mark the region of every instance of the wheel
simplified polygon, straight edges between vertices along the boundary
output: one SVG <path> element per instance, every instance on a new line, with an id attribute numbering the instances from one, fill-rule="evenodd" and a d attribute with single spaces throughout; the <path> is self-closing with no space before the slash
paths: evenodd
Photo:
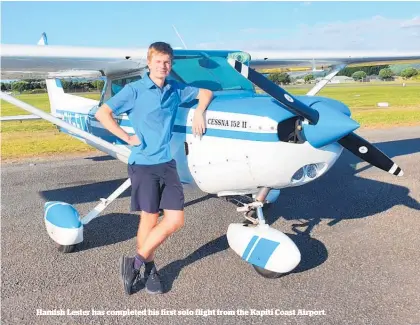
<path id="1" fill-rule="evenodd" d="M 76 246 L 77 245 L 57 245 L 58 251 L 62 253 L 70 253 L 74 251 Z"/>
<path id="2" fill-rule="evenodd" d="M 279 273 L 267 270 L 258 266 L 254 265 L 252 265 L 255 270 L 257 273 L 265 278 L 267 278 L 272 279 L 281 277 L 287 274 L 285 273 Z"/>

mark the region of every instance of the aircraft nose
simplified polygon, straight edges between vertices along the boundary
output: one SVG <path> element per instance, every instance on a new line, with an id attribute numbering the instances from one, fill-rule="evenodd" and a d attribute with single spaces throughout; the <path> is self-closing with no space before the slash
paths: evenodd
<path id="1" fill-rule="evenodd" d="M 319 148 L 336 141 L 340 139 L 360 127 L 360 125 L 355 121 L 341 111 L 335 108 L 334 105 L 318 102 L 311 106 L 319 112 L 319 118 L 318 123 L 314 125 L 308 124 L 304 124 L 303 127 L 304 133 L 307 140 L 312 146 Z"/>

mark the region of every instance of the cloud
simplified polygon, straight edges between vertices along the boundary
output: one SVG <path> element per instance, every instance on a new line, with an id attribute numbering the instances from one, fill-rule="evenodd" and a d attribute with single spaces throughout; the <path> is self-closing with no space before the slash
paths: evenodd
<path id="1" fill-rule="evenodd" d="M 411 19 L 398 19 L 388 18 L 381 16 L 374 16 L 368 19 L 345 21 L 337 21 L 325 23 L 318 23 L 313 25 L 301 24 L 295 26 L 288 29 L 272 28 L 252 28 L 242 29 L 241 32 L 247 34 L 245 41 L 243 36 L 239 39 L 234 39 L 196 44 L 200 48 L 227 49 L 232 48 L 248 50 L 349 50 L 379 50 L 402 51 L 414 51 L 418 50 L 419 38 L 419 33 L 413 29 L 420 28 L 420 17 L 415 17 Z"/>
<path id="2" fill-rule="evenodd" d="M 401 28 L 420 28 L 420 17 L 416 17 L 410 20 L 404 21 L 400 24 Z"/>
<path id="3" fill-rule="evenodd" d="M 240 32 L 248 34 L 270 34 L 274 33 L 274 34 L 283 32 L 288 31 L 287 29 L 283 28 L 247 28 L 245 29 L 241 29 Z"/>

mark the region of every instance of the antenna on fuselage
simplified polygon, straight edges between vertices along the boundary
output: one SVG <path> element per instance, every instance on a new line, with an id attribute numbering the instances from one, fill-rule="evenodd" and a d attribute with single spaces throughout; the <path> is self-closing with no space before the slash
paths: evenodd
<path id="1" fill-rule="evenodd" d="M 181 41 L 183 45 L 184 49 L 187 49 L 187 47 L 182 38 L 178 32 L 175 26 L 173 24 L 172 26 L 173 28 L 178 37 Z"/>

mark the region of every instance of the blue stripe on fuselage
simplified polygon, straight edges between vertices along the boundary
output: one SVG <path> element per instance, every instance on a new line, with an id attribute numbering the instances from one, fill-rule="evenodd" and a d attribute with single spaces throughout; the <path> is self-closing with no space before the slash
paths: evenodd
<path id="1" fill-rule="evenodd" d="M 241 140 L 258 141 L 271 142 L 275 142 L 279 141 L 277 133 L 258 133 L 248 132 L 236 131 L 217 129 L 207 128 L 204 135 L 214 137 L 236 139 Z M 173 132 L 179 133 L 183 133 L 192 134 L 192 129 L 193 128 L 179 125 L 174 125 Z"/>

